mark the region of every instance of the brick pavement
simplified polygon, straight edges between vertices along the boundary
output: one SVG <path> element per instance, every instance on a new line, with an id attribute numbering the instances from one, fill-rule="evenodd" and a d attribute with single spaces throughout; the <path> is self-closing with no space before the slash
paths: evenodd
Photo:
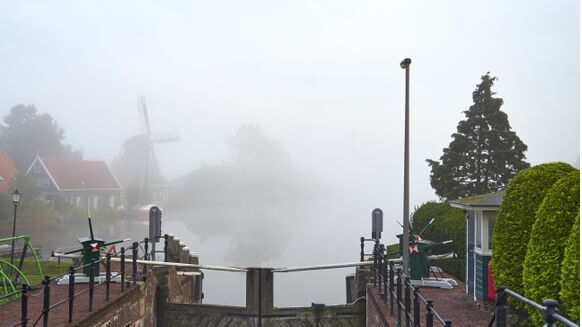
<path id="1" fill-rule="evenodd" d="M 73 323 L 68 324 L 68 315 L 69 307 L 67 301 L 53 308 L 49 312 L 49 326 L 73 326 L 78 322 L 90 316 L 93 313 L 88 311 L 89 305 L 89 290 L 75 297 L 73 315 Z M 101 309 L 122 295 L 128 292 L 129 288 L 125 286 L 125 292 L 121 293 L 121 283 L 112 283 L 110 286 L 110 298 L 108 303 L 105 299 L 106 287 L 104 283 L 98 286 L 94 289 L 93 312 Z M 0 327 L 6 327 L 11 326 L 21 321 L 21 299 L 0 305 Z M 42 313 L 43 301 L 43 288 L 32 289 L 29 299 L 29 319 L 28 326 L 33 326 Z M 50 287 L 50 305 L 53 305 L 68 298 L 69 289 L 69 285 L 62 285 L 58 286 L 55 282 L 51 282 Z M 75 293 L 88 288 L 88 284 L 75 284 Z M 36 326 L 42 326 L 43 321 L 41 316 Z M 126 279 L 131 279 L 131 271 L 127 271 Z"/>

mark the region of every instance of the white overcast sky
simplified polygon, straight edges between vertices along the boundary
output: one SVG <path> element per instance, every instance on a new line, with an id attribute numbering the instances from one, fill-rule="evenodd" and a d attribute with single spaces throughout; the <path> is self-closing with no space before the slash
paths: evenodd
<path id="1" fill-rule="evenodd" d="M 40 112 L 50 113 L 66 131 L 66 142 L 83 149 L 86 158 L 110 160 L 119 152 L 122 140 L 140 131 L 136 97 L 146 95 L 154 131 L 178 130 L 181 142 L 158 145 L 157 152 L 166 177 L 172 178 L 193 170 L 202 162 L 217 163 L 225 158 L 224 138 L 243 123 L 261 124 L 267 135 L 279 138 L 296 163 L 319 174 L 331 174 L 351 187 L 374 189 L 369 206 L 401 207 L 404 103 L 404 72 L 398 65 L 403 58 L 411 57 L 411 205 L 436 198 L 429 184 L 426 158 L 438 159 L 471 102 L 471 93 L 487 70 L 499 78 L 495 86 L 513 128 L 528 146 L 527 159 L 534 164 L 552 161 L 578 162 L 580 138 L 580 17 L 579 1 L 348 1 L 340 0 L 236 1 L 4 1 L 0 10 L 0 116 L 5 116 L 18 103 L 35 104 Z"/>

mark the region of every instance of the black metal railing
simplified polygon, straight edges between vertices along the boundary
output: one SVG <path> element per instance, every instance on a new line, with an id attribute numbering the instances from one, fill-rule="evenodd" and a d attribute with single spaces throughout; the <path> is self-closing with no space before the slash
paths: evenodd
<path id="1" fill-rule="evenodd" d="M 94 296 L 96 288 L 105 285 L 105 301 L 109 303 L 110 297 L 111 285 L 114 281 L 116 277 L 120 277 L 120 293 L 125 292 L 126 282 L 128 287 L 135 285 L 140 277 L 144 282 L 147 278 L 148 271 L 145 264 L 142 272 L 138 272 L 138 267 L 137 260 L 141 258 L 145 260 L 154 257 L 148 252 L 149 244 L 149 239 L 145 238 L 142 242 L 134 242 L 129 248 L 121 247 L 120 253 L 107 253 L 105 259 L 93 260 L 89 263 L 81 266 L 75 267 L 71 266 L 68 271 L 60 275 L 51 277 L 46 275 L 42 282 L 43 304 L 41 313 L 31 326 L 35 327 L 42 320 L 42 326 L 47 327 L 48 325 L 50 311 L 55 307 L 68 303 L 68 322 L 72 323 L 74 317 L 75 299 L 84 293 L 88 293 L 88 302 L 87 304 L 88 312 L 92 312 L 94 307 Z M 1 296 L 0 301 L 5 300 L 15 300 L 19 295 L 21 302 L 21 320 L 8 326 L 13 327 L 19 326 L 28 327 L 30 321 L 28 304 L 31 287 L 27 284 L 23 284 L 20 290 Z M 50 305 L 51 292 L 51 283 L 68 275 L 68 297 Z M 89 275 L 89 281 L 86 288 L 79 290 L 78 284 L 75 284 L 75 274 L 79 271 L 90 266 Z M 126 280 L 126 251 L 131 250 L 132 278 L 131 283 Z M 105 264 L 105 282 L 100 278 L 98 282 L 95 281 L 95 269 L 98 264 Z M 111 260 L 113 256 L 120 257 L 119 272 L 114 274 L 111 271 Z M 143 255 L 141 257 L 138 250 L 142 250 Z"/>
<path id="2" fill-rule="evenodd" d="M 495 311 L 489 324 L 489 327 L 504 327 L 508 326 L 508 316 L 509 312 L 508 297 L 510 296 L 518 301 L 527 305 L 535 309 L 540 312 L 545 322 L 544 326 L 551 327 L 556 326 L 556 321 L 570 327 L 578 327 L 577 324 L 569 319 L 558 310 L 558 301 L 551 299 L 544 300 L 541 305 L 511 290 L 504 287 L 498 287 L 496 290 Z"/>
<path id="3" fill-rule="evenodd" d="M 380 297 L 388 306 L 388 314 L 393 317 L 396 315 L 395 320 L 398 327 L 404 326 L 408 327 L 412 326 L 419 327 L 422 321 L 421 316 L 421 312 L 424 308 L 424 326 L 429 327 L 433 327 L 435 322 L 441 326 L 452 326 L 452 321 L 444 318 L 434 309 L 432 300 L 424 298 L 420 292 L 419 287 L 412 285 L 410 279 L 403 275 L 400 268 L 395 270 L 394 263 L 387 258 L 386 249 L 384 245 L 380 244 L 378 240 L 374 240 L 372 274 L 373 284 L 378 290 Z M 365 239 L 361 237 L 361 254 L 360 258 L 363 262 L 363 243 Z"/>

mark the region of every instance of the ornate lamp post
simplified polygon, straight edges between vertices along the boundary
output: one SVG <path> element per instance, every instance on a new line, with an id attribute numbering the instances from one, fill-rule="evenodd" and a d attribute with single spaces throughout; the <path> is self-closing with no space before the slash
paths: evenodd
<path id="1" fill-rule="evenodd" d="M 14 206 L 14 210 L 13 225 L 12 234 L 11 253 L 11 264 L 14 265 L 15 242 L 14 236 L 15 237 L 16 235 L 15 231 L 16 221 L 17 208 L 19 204 L 21 196 L 21 193 L 16 189 L 15 191 L 11 193 Z"/>
<path id="2" fill-rule="evenodd" d="M 401 68 L 405 70 L 406 74 L 405 87 L 405 132 L 404 155 L 404 178 L 403 211 L 403 236 L 402 240 L 403 244 L 402 251 L 403 249 L 403 272 L 405 276 L 410 276 L 409 271 L 409 237 L 410 233 L 409 228 L 409 157 L 409 69 L 411 62 L 411 58 L 405 58 L 400 64 Z"/>

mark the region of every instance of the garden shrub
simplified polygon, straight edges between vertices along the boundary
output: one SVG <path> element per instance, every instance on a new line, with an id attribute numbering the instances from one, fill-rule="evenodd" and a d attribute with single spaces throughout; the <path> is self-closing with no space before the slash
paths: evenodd
<path id="1" fill-rule="evenodd" d="M 580 245 L 580 214 L 578 213 L 576 220 L 570 233 L 564 255 L 564 259 L 562 265 L 560 299 L 562 303 L 563 312 L 567 313 L 571 319 L 579 324 L 580 314 L 579 312 L 580 308 Z"/>
<path id="2" fill-rule="evenodd" d="M 564 252 L 573 224 L 580 209 L 580 176 L 579 171 L 575 171 L 556 182 L 546 195 L 538 210 L 527 248 L 527 253 L 523 265 L 523 284 L 525 292 L 525 296 L 540 304 L 545 299 L 558 299 L 560 290 L 560 275 Z M 542 317 L 536 309 L 528 308 L 533 320 L 539 325 L 543 324 Z"/>
<path id="3" fill-rule="evenodd" d="M 523 262 L 525 258 L 531 230 L 534 224 L 536 213 L 546 194 L 556 181 L 575 170 L 572 166 L 559 162 L 539 165 L 520 171 L 510 182 L 500 208 L 498 212 L 492 238 L 493 253 L 492 258 L 492 270 L 496 286 L 504 286 L 519 293 L 523 292 L 522 276 Z"/>

